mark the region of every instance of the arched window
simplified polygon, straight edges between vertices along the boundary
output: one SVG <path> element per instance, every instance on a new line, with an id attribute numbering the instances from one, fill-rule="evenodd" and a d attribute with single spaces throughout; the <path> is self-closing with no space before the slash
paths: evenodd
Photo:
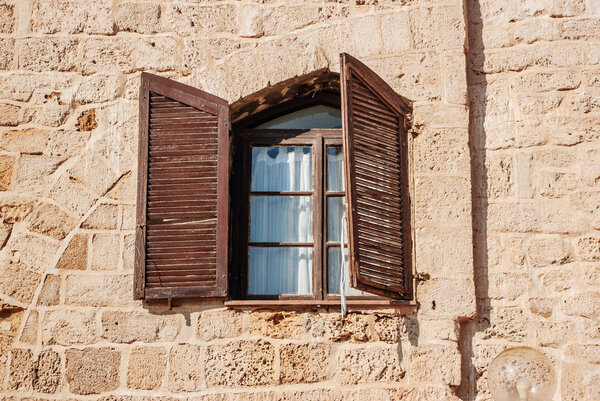
<path id="1" fill-rule="evenodd" d="M 138 224 L 135 292 L 136 298 L 213 297 L 270 302 L 335 303 L 339 296 L 341 274 L 347 275 L 346 293 L 351 296 L 375 295 L 407 300 L 412 299 L 411 241 L 406 134 L 405 124 L 410 102 L 396 94 L 385 82 L 360 62 L 343 54 L 341 75 L 325 69 L 271 86 L 231 104 L 204 92 L 159 77 L 143 74 L 140 102 L 140 148 L 138 207 Z M 340 271 L 343 243 L 348 243 L 348 269 Z M 341 233 L 345 204 L 348 204 L 347 239 Z"/>

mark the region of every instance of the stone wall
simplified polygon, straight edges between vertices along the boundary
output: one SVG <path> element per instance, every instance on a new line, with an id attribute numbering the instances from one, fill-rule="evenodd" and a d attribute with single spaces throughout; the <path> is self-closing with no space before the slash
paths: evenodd
<path id="1" fill-rule="evenodd" d="M 594 0 L 477 1 L 371 0 L 238 1 L 0 0 L 0 385 L 5 400 L 43 399 L 120 400 L 163 399 L 242 400 L 490 400 L 485 387 L 485 367 L 500 350 L 517 343 L 540 347 L 553 358 L 561 379 L 556 400 L 600 400 L 598 385 L 600 341 L 598 318 L 600 144 L 597 125 L 600 113 L 596 63 L 600 62 L 599 8 Z M 418 307 L 393 310 L 354 310 L 342 321 L 337 310 L 226 310 L 220 301 L 178 300 L 170 312 L 164 302 L 133 302 L 132 282 L 137 152 L 137 95 L 140 71 L 150 71 L 199 87 L 232 102 L 271 84 L 327 66 L 337 71 L 341 50 L 360 58 L 402 94 L 415 102 L 414 118 L 418 136 L 411 142 L 416 270 L 422 279 L 417 286 Z"/>
<path id="2" fill-rule="evenodd" d="M 469 328 L 471 359 L 467 365 L 473 387 L 463 392 L 477 395 L 478 400 L 488 400 L 485 370 L 492 358 L 507 345 L 524 344 L 538 348 L 551 358 L 559 375 L 556 400 L 600 400 L 600 164 L 600 2 L 583 0 L 507 2 L 468 0 L 468 10 L 470 55 L 468 73 L 473 177 L 475 244 L 475 271 L 478 317 Z"/>

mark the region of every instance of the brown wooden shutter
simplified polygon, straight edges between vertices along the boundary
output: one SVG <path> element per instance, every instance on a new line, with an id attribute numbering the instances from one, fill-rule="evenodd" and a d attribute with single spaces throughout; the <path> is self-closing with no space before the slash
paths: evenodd
<path id="1" fill-rule="evenodd" d="M 166 78 L 143 73 L 140 91 L 140 126 L 137 206 L 136 259 L 134 279 L 134 298 L 223 297 L 227 295 L 228 216 L 229 206 L 228 184 L 229 162 L 229 109 L 226 101 L 210 94 Z"/>
<path id="2" fill-rule="evenodd" d="M 395 93 L 391 87 L 369 68 L 348 54 L 341 54 L 341 76 L 340 80 L 342 104 L 346 190 L 346 199 L 348 206 L 348 227 L 350 283 L 353 288 L 388 297 L 406 299 L 412 299 L 411 239 L 408 182 L 407 136 L 404 124 L 405 117 L 410 110 L 410 102 Z"/>

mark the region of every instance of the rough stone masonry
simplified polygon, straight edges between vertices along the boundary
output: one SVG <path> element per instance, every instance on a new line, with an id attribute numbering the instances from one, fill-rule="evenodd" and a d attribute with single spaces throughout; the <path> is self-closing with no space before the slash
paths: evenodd
<path id="1" fill-rule="evenodd" d="M 174 400 L 235 401 L 335 400 L 488 401 L 486 367 L 501 350 L 514 345 L 535 346 L 551 358 L 559 378 L 555 400 L 600 401 L 600 3 L 596 0 L 213 0 L 0 0 L 0 400 Z M 419 134 L 411 143 L 414 218 L 415 268 L 423 279 L 417 286 L 418 307 L 383 310 L 354 310 L 343 321 L 335 309 L 264 310 L 224 308 L 221 301 L 178 300 L 170 311 L 165 303 L 132 301 L 137 153 L 137 101 L 140 71 L 150 71 L 201 88 L 231 102 L 277 82 L 325 67 L 337 70 L 340 51 L 356 55 L 414 104 L 414 124 Z"/>

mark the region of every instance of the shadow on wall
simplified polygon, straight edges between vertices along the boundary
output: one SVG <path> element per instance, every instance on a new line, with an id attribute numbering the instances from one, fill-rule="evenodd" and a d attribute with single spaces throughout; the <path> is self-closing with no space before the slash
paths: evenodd
<path id="1" fill-rule="evenodd" d="M 461 363 L 462 377 L 461 384 L 457 391 L 457 395 L 464 401 L 472 401 L 477 398 L 478 390 L 477 382 L 480 378 L 474 363 L 473 340 L 476 333 L 486 330 L 490 325 L 490 309 L 488 292 L 489 286 L 488 269 L 487 232 L 488 206 L 487 198 L 488 182 L 485 148 L 486 134 L 484 125 L 486 114 L 486 100 L 487 86 L 486 77 L 482 72 L 485 59 L 482 31 L 483 25 L 479 0 L 467 0 L 465 14 L 467 21 L 467 29 L 469 50 L 467 60 L 467 81 L 469 108 L 469 145 L 471 157 L 472 205 L 474 281 L 475 286 L 477 314 L 475 320 L 462 323 L 460 329 L 459 343 L 462 359 Z"/>

